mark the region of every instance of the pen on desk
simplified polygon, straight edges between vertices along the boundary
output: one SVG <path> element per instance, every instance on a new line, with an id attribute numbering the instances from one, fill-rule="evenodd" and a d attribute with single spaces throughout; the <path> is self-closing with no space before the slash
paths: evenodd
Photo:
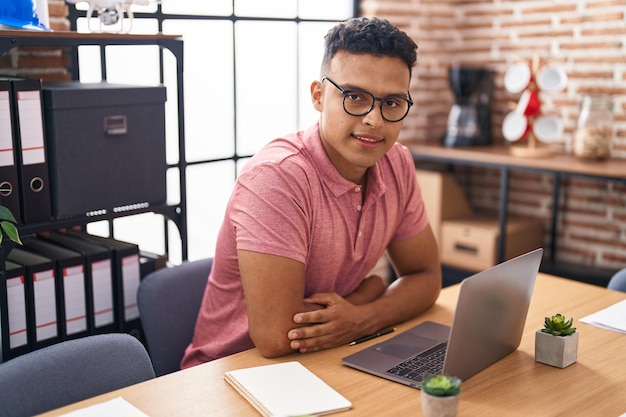
<path id="1" fill-rule="evenodd" d="M 394 329 L 396 328 L 389 328 L 382 330 L 374 334 L 363 337 L 355 340 L 348 345 L 350 346 L 365 342 L 373 339 L 390 333 L 396 330 Z"/>

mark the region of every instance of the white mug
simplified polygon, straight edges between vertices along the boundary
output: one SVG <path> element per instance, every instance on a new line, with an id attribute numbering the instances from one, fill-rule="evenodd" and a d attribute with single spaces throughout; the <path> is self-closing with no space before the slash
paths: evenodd
<path id="1" fill-rule="evenodd" d="M 554 116 L 548 115 L 542 115 L 535 119 L 532 127 L 535 137 L 540 141 L 544 143 L 552 143 L 560 141 L 562 139 L 563 131 L 563 125 L 560 119 Z"/>
<path id="2" fill-rule="evenodd" d="M 551 93 L 561 92 L 565 87 L 568 81 L 567 75 L 565 71 L 561 66 L 552 64 L 541 67 L 536 74 L 536 81 L 537 85 L 542 92 Z"/>
<path id="3" fill-rule="evenodd" d="M 530 67 L 526 63 L 520 62 L 512 65 L 508 68 L 505 74 L 504 81 L 504 85 L 507 91 L 511 93 L 516 94 L 521 92 L 528 87 L 532 79 L 532 75 Z"/>
<path id="4" fill-rule="evenodd" d="M 502 132 L 505 139 L 510 142 L 514 142 L 522 139 L 526 136 L 530 129 L 527 118 L 522 112 L 516 111 L 512 111 L 506 115 L 503 121 L 502 126 Z"/>

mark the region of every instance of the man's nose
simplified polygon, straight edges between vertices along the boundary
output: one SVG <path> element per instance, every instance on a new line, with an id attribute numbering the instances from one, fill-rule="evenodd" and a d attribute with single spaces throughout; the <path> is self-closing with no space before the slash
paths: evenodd
<path id="1" fill-rule="evenodd" d="M 379 100 L 375 100 L 372 108 L 369 113 L 363 116 L 363 123 L 369 126 L 376 127 L 384 125 L 385 121 L 382 115 L 382 104 Z"/>

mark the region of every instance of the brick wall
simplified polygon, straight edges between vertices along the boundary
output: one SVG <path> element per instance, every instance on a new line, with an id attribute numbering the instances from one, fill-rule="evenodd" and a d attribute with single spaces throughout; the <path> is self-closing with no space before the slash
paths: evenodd
<path id="1" fill-rule="evenodd" d="M 614 158 L 626 159 L 626 2 L 620 0 L 362 0 L 361 15 L 386 17 L 411 35 L 419 47 L 418 63 L 412 79 L 411 94 L 416 103 L 407 120 L 400 140 L 410 146 L 421 143 L 439 143 L 446 130 L 447 117 L 453 98 L 448 86 L 447 71 L 451 65 L 484 66 L 496 71 L 492 121 L 495 143 L 504 143 L 501 131 L 502 119 L 510 109 L 508 102 L 517 102 L 518 97 L 507 92 L 503 86 L 504 72 L 518 58 L 529 60 L 537 53 L 542 60 L 560 63 L 568 72 L 569 84 L 563 93 L 544 97 L 543 110 L 558 114 L 565 124 L 564 141 L 569 142 L 573 136 L 579 112 L 581 95 L 593 93 L 612 94 L 615 103 Z M 614 269 L 626 267 L 626 184 L 610 183 L 580 179 L 564 179 L 562 187 L 558 233 L 557 260 L 579 264 Z M 548 231 L 552 183 L 552 177 L 528 173 L 512 172 L 509 212 L 543 219 Z M 472 168 L 463 170 L 467 192 L 474 207 L 479 210 L 496 210 L 498 202 L 499 171 Z"/>
<path id="2" fill-rule="evenodd" d="M 407 120 L 400 140 L 410 146 L 419 143 L 437 143 L 445 132 L 445 126 L 452 99 L 447 80 L 447 69 L 454 64 L 488 67 L 496 72 L 493 111 L 494 142 L 503 143 L 500 127 L 503 117 L 509 110 L 508 103 L 518 99 L 503 89 L 503 76 L 506 68 L 518 58 L 530 59 L 535 52 L 543 59 L 558 62 L 566 68 L 570 82 L 565 92 L 546 98 L 544 109 L 556 112 L 565 123 L 565 140 L 571 139 L 578 115 L 580 97 L 587 93 L 605 93 L 614 95 L 615 109 L 614 158 L 626 158 L 626 3 L 620 0 L 362 0 L 362 15 L 386 17 L 410 34 L 419 45 L 419 57 L 412 81 L 411 94 L 416 103 Z M 559 244 L 556 251 L 558 260 L 599 267 L 616 268 L 626 267 L 626 185 L 578 179 L 564 179 L 560 203 Z M 48 81 L 68 79 L 69 58 L 63 50 L 46 48 L 18 48 L 0 57 L 0 72 L 5 74 L 38 77 Z M 552 188 L 551 177 L 513 171 L 511 181 L 510 212 L 543 219 L 548 231 Z M 495 210 L 498 203 L 498 171 L 471 169 L 464 177 L 467 191 L 474 207 L 479 210 Z M 54 30 L 69 30 L 65 0 L 49 0 L 50 22 Z"/>

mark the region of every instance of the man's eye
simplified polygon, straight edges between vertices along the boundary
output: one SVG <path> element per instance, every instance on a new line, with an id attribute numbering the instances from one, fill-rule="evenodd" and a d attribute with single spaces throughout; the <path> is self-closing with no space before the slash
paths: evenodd
<path id="1" fill-rule="evenodd" d="M 346 94 L 346 98 L 350 100 L 351 101 L 361 101 L 365 100 L 365 96 L 362 94 L 352 92 Z"/>
<path id="2" fill-rule="evenodd" d="M 387 107 L 391 108 L 395 108 L 399 106 L 401 106 L 401 100 L 397 99 L 387 99 L 384 101 L 384 105 Z"/>

